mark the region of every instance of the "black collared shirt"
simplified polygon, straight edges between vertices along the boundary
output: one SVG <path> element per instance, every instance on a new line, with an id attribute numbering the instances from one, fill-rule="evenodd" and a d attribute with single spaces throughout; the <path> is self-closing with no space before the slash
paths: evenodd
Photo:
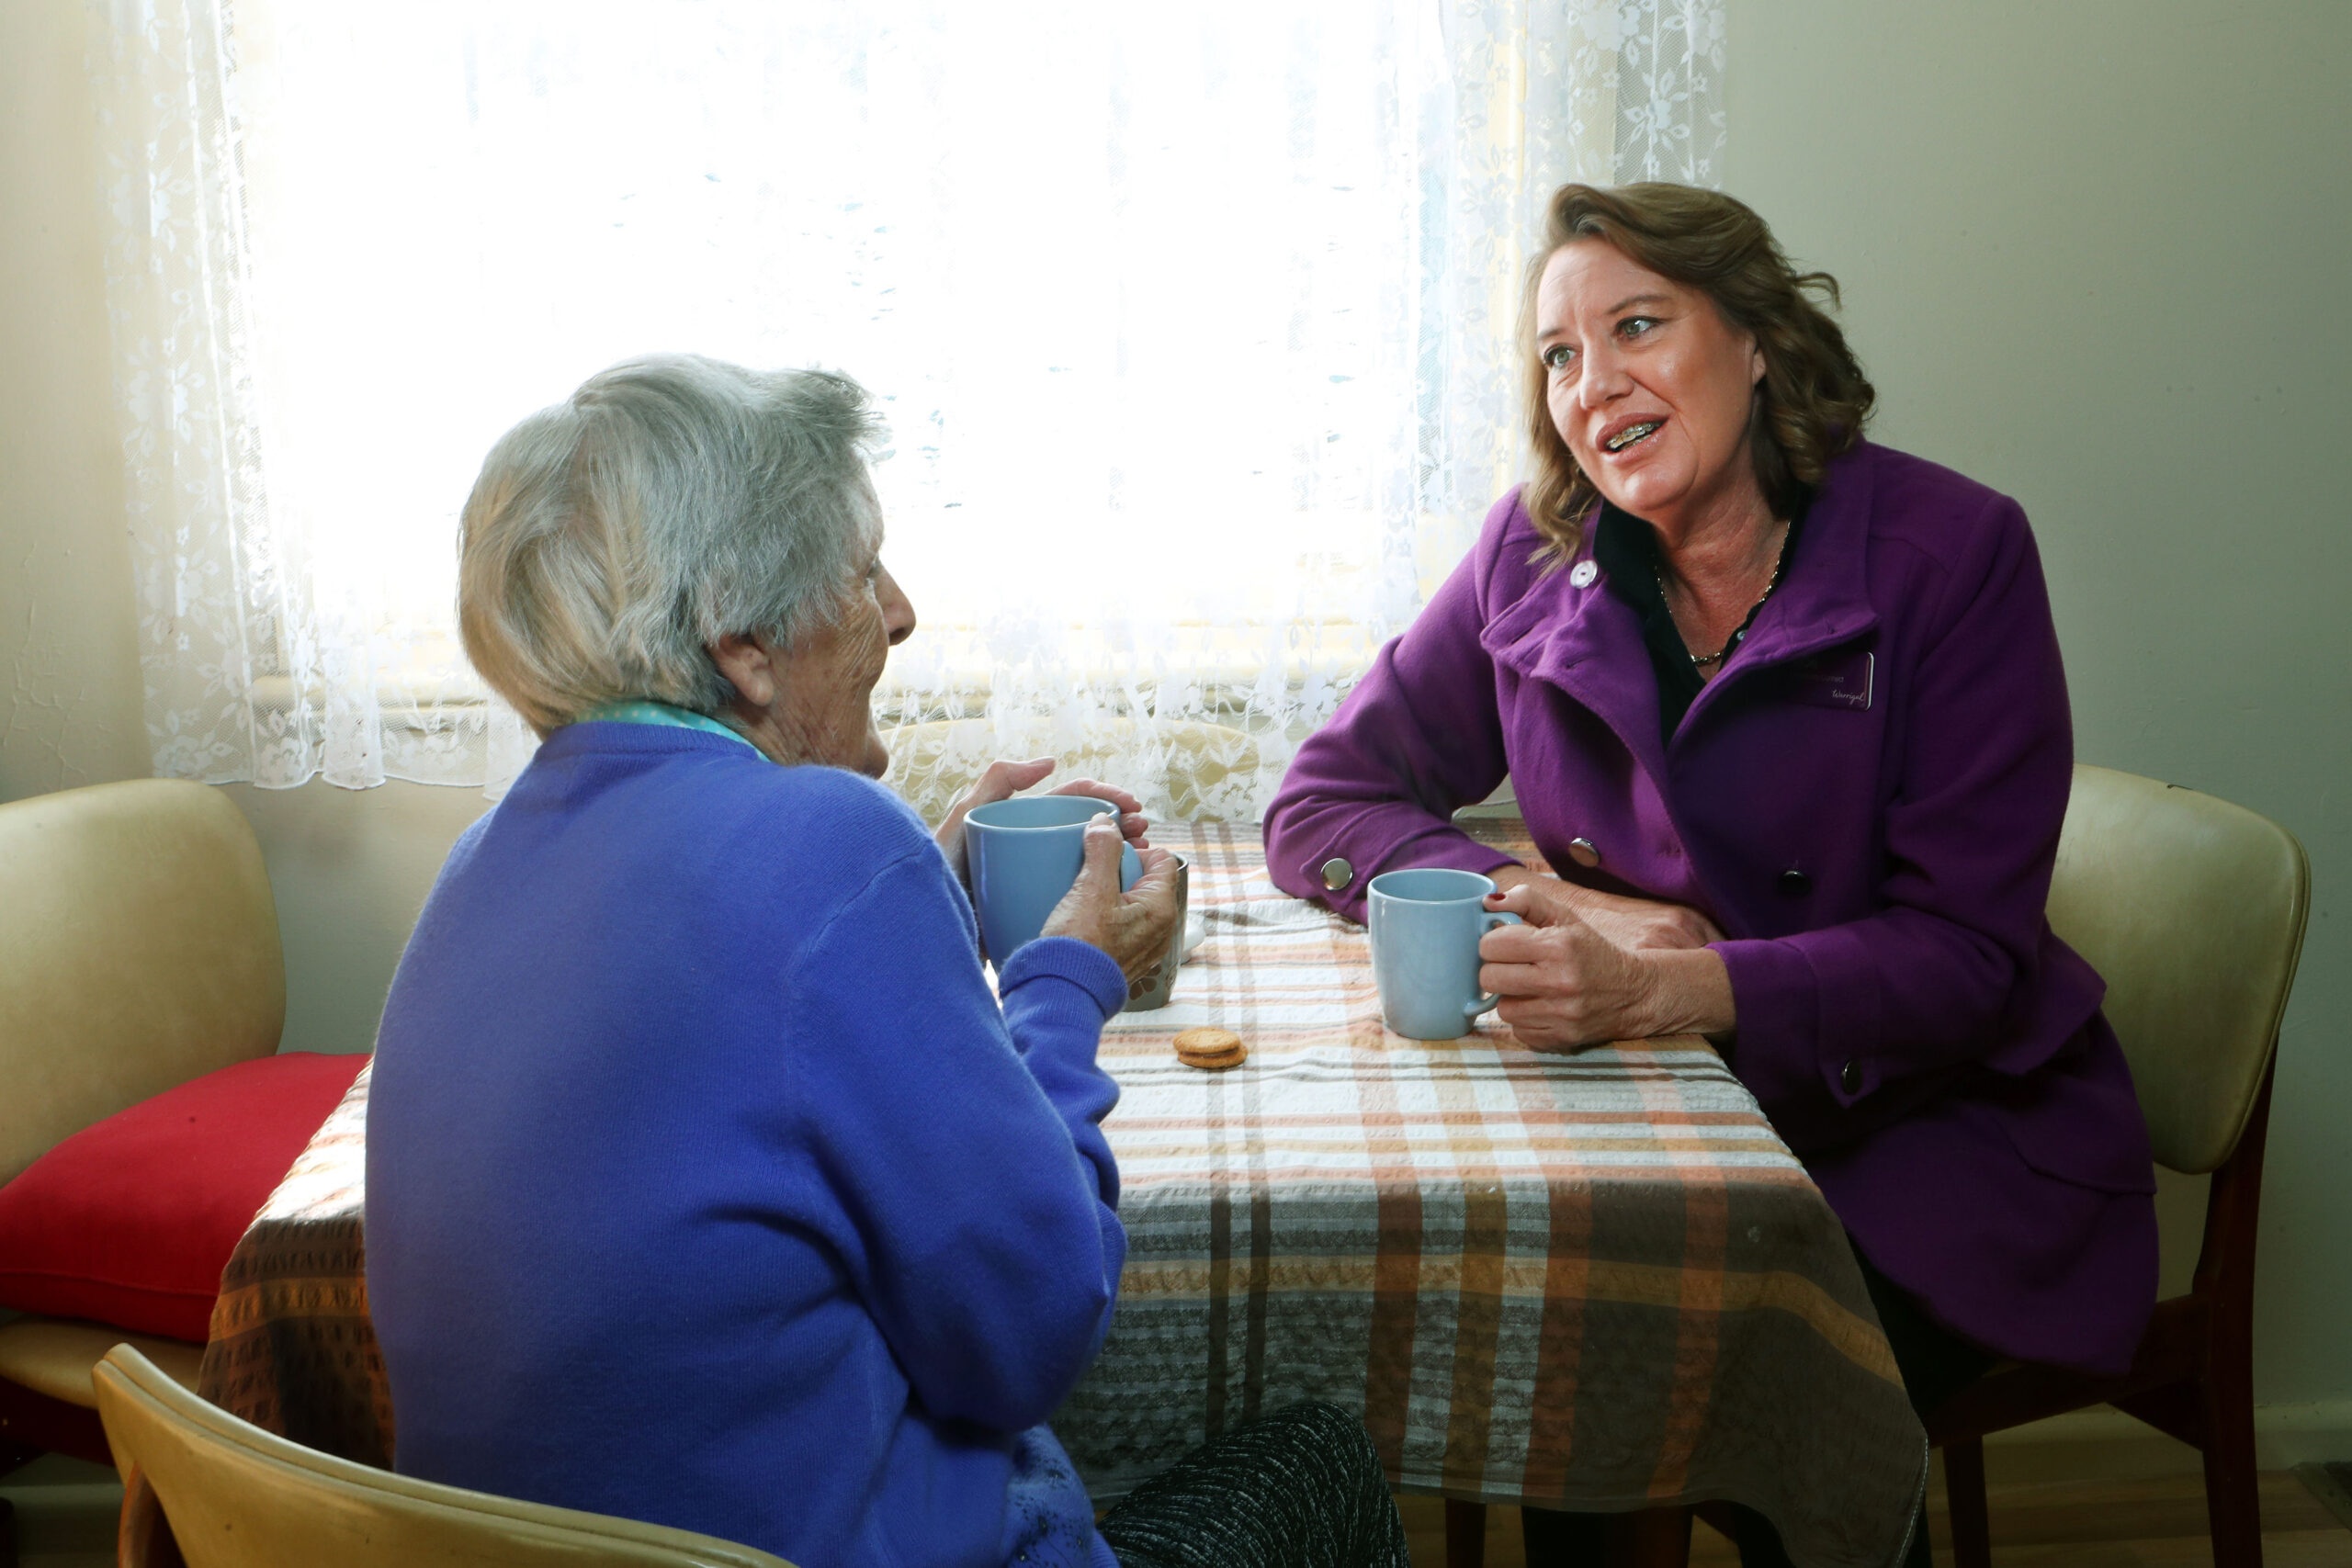
<path id="1" fill-rule="evenodd" d="M 1659 552 L 1655 530 L 1650 525 L 1604 502 L 1593 539 L 1593 558 L 1611 592 L 1636 612 L 1656 679 L 1662 740 L 1669 741 L 1704 684 L 1666 604 L 1659 581 Z M 1778 570 L 1782 581 L 1792 568 L 1806 508 L 1801 504 L 1790 523 Z M 1725 645 L 1726 657 L 1743 641 L 1762 605 L 1759 601 Z"/>

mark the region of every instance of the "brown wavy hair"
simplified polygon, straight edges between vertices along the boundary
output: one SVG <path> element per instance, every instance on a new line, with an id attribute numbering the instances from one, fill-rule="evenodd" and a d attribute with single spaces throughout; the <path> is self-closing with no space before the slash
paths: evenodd
<path id="1" fill-rule="evenodd" d="M 1575 183 L 1562 186 L 1550 201 L 1544 245 L 1529 271 L 1520 325 L 1527 368 L 1524 385 L 1534 470 L 1522 500 L 1555 558 L 1573 553 L 1580 540 L 1582 520 L 1600 496 L 1554 423 L 1546 401 L 1548 373 L 1535 347 L 1535 298 L 1544 269 L 1560 247 L 1582 240 L 1598 238 L 1655 274 L 1706 294 L 1731 327 L 1753 336 L 1765 358 L 1766 374 L 1752 405 L 1748 440 L 1759 487 L 1775 517 L 1792 517 L 1807 490 L 1821 483 L 1830 459 L 1858 443 L 1876 397 L 1841 331 L 1813 296 L 1838 304 L 1838 284 L 1827 273 L 1796 273 L 1761 219 L 1742 202 L 1718 192 L 1669 183 L 1641 183 L 1604 189 Z"/>

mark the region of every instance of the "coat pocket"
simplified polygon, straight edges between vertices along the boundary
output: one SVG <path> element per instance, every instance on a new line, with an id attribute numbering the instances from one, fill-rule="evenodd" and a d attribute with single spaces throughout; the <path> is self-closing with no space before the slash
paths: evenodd
<path id="1" fill-rule="evenodd" d="M 2062 1058 L 2023 1082 L 2002 1085 L 1998 1098 L 1969 1100 L 1971 1117 L 1994 1122 L 2024 1164 L 2036 1172 L 2078 1187 L 2116 1194 L 2149 1194 L 2154 1191 L 2154 1168 L 2144 1120 L 2132 1093 L 2127 1072 L 2115 1075 L 2120 1082 L 2109 1083 L 2105 1072 L 2085 1071 L 2098 1065 L 2078 1055 Z"/>

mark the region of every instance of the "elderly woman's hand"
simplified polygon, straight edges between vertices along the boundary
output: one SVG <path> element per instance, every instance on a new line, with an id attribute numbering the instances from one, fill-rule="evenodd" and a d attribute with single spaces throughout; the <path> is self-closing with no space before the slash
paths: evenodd
<path id="1" fill-rule="evenodd" d="M 1706 915 L 1686 906 L 1602 892 L 1514 865 L 1499 868 L 1491 875 L 1502 894 L 1522 886 L 1528 889 L 1531 908 L 1543 912 L 1544 918 L 1528 917 L 1534 924 L 1550 925 L 1573 913 L 1617 945 L 1627 949 L 1692 948 L 1724 940 L 1724 934 Z M 1497 900 L 1488 907 L 1524 912 Z"/>
<path id="2" fill-rule="evenodd" d="M 1132 887 L 1123 894 L 1120 889 L 1121 837 L 1105 818 L 1098 818 L 1088 825 L 1084 837 L 1085 860 L 1076 883 L 1047 917 L 1041 936 L 1075 936 L 1100 948 L 1116 962 L 1132 985 L 1170 953 L 1178 915 L 1178 870 L 1175 857 L 1165 850 L 1140 849 L 1141 873 Z"/>
<path id="3" fill-rule="evenodd" d="M 1044 780 L 1057 764 L 1051 757 L 1023 761 L 1001 760 L 991 762 L 951 810 L 934 837 L 957 876 L 968 886 L 969 873 L 964 829 L 965 818 L 974 807 L 1009 798 Z M 1108 800 L 1117 808 L 1121 831 L 1140 850 L 1148 845 L 1148 820 L 1142 815 L 1140 801 L 1131 793 L 1091 779 L 1077 779 L 1057 786 L 1049 794 L 1083 795 Z"/>
<path id="4" fill-rule="evenodd" d="M 1479 987 L 1502 998 L 1498 1014 L 1523 1043 L 1541 1049 L 1575 1050 L 1606 1043 L 1683 1032 L 1723 1035 L 1732 1031 L 1735 1015 L 1727 971 L 1719 956 L 1702 945 L 1634 945 L 1614 939 L 1564 899 L 1528 881 L 1487 898 L 1487 908 L 1519 914 L 1526 923 L 1492 930 L 1481 940 Z"/>

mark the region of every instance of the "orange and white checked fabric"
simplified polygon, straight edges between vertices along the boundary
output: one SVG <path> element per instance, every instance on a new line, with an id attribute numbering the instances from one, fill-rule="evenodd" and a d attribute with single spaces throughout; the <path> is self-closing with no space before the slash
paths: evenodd
<path id="1" fill-rule="evenodd" d="M 1255 829 L 1204 824 L 1155 834 L 1191 857 L 1190 902 L 1208 933 L 1163 1010 L 1119 1016 L 1105 1027 L 1100 1058 L 1124 1087 L 1105 1126 L 1121 1170 L 1129 1249 L 1117 1315 L 1100 1359 L 1053 1424 L 1099 1496 L 1114 1495 L 1225 1427 L 1304 1397 L 1360 1408 L 1396 1483 L 1413 1491 L 1607 1509 L 1730 1497 L 1770 1513 L 1799 1563 L 1884 1564 L 1899 1550 L 1925 1477 L 1926 1450 L 1838 1221 L 1746 1090 L 1702 1040 L 1661 1039 L 1566 1055 L 1530 1052 L 1491 1017 L 1455 1043 L 1410 1042 L 1382 1028 L 1365 932 L 1272 886 Z M 1176 1062 L 1172 1034 L 1201 1024 L 1234 1030 L 1250 1047 L 1242 1067 L 1205 1074 Z"/>

